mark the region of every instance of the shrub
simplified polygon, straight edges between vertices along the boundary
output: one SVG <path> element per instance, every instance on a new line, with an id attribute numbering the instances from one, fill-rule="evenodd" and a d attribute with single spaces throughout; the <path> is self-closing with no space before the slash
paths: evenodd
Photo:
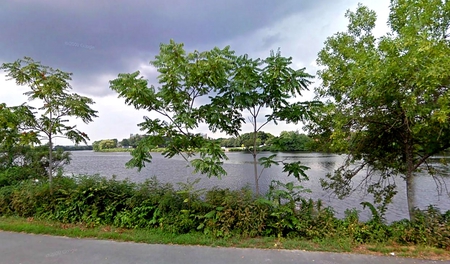
<path id="1" fill-rule="evenodd" d="M 378 214 L 374 213 L 372 219 L 366 222 L 360 222 L 358 213 L 355 209 L 347 210 L 344 219 L 337 219 L 331 207 L 323 208 L 321 201 L 301 198 L 301 188 L 295 188 L 290 184 L 277 184 L 266 197 L 256 197 L 249 188 L 234 190 L 214 188 L 208 191 L 194 189 L 197 181 L 181 184 L 181 189 L 177 190 L 170 184 L 162 184 L 154 177 L 142 183 L 133 183 L 127 180 L 107 179 L 98 175 L 90 176 L 85 175 L 68 177 L 57 176 L 54 180 L 53 185 L 54 191 L 51 195 L 47 181 L 24 180 L 14 185 L 0 187 L 0 215 L 13 215 L 57 220 L 66 223 L 82 223 L 89 226 L 106 225 L 127 228 L 158 228 L 176 234 L 200 232 L 217 237 L 243 236 L 247 237 L 266 236 L 289 237 L 299 237 L 312 240 L 344 237 L 356 243 L 385 242 L 393 242 L 408 245 L 424 245 L 450 249 L 450 210 L 443 215 L 435 207 L 430 207 L 425 210 L 416 212 L 417 219 L 412 222 L 408 220 L 397 221 L 387 225 Z"/>

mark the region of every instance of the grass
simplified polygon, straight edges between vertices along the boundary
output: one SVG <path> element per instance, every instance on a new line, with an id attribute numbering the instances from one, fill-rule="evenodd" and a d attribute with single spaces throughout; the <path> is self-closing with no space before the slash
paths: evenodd
<path id="1" fill-rule="evenodd" d="M 316 240 L 312 241 L 295 239 L 268 237 L 246 238 L 242 237 L 220 238 L 216 238 L 199 233 L 193 233 L 178 235 L 163 232 L 157 229 L 131 229 L 117 228 L 108 226 L 88 227 L 82 224 L 65 224 L 46 220 L 42 220 L 31 218 L 7 217 L 0 217 L 0 230 L 7 231 L 41 234 L 81 238 L 91 238 L 120 241 L 126 241 L 142 243 L 161 244 L 198 245 L 217 247 L 227 247 L 298 250 L 353 253 L 362 254 L 381 255 L 438 260 L 450 260 L 450 251 L 434 248 L 422 246 L 406 246 L 391 244 L 355 245 L 347 238 Z"/>

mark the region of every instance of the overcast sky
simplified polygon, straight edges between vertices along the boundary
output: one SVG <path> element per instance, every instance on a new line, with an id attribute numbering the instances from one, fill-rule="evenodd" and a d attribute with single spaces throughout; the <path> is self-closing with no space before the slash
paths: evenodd
<path id="1" fill-rule="evenodd" d="M 184 43 L 187 51 L 200 50 L 209 50 L 216 46 L 222 48 L 229 44 L 238 55 L 247 54 L 254 58 L 266 58 L 271 51 L 280 48 L 282 55 L 293 58 L 294 66 L 298 68 L 306 67 L 308 73 L 316 75 L 315 59 L 326 38 L 339 31 L 345 31 L 347 24 L 344 14 L 347 9 L 355 10 L 359 1 L 378 13 L 377 30 L 379 34 L 385 33 L 389 0 L 225 0 L 167 0 L 163 1 L 147 0 L 114 1 L 108 0 L 2 0 L 0 6 L 0 63 L 9 62 L 28 56 L 49 66 L 73 73 L 72 87 L 74 92 L 90 97 L 97 103 L 93 106 L 100 116 L 87 126 L 77 120 L 78 128 L 88 134 L 92 142 L 99 139 L 116 138 L 120 140 L 129 137 L 130 133 L 140 133 L 137 125 L 147 113 L 135 110 L 130 106 L 126 106 L 109 87 L 109 81 L 117 77 L 118 73 L 127 73 L 139 70 L 148 80 L 155 80 L 157 73 L 148 63 L 159 52 L 159 43 L 168 43 L 170 39 Z M 7 81 L 4 72 L 0 72 L 0 101 L 10 106 L 21 104 L 28 99 L 23 95 L 27 87 L 17 87 L 13 81 Z M 267 125 L 264 131 L 277 135 L 284 130 L 301 130 L 301 125 L 282 125 Z M 199 132 L 207 133 L 212 137 L 217 137 L 202 127 Z M 57 144 L 71 145 L 68 140 L 59 140 Z M 309 100 L 313 96 L 310 92 L 301 100 Z M 245 132 L 250 132 L 250 127 L 244 127 Z"/>

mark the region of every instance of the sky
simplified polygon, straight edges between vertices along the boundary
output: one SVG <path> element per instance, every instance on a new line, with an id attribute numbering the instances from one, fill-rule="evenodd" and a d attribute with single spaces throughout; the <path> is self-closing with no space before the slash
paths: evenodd
<path id="1" fill-rule="evenodd" d="M 187 52 L 209 50 L 215 47 L 223 48 L 228 45 L 238 55 L 247 54 L 253 58 L 265 58 L 274 50 L 280 49 L 282 56 L 292 57 L 294 69 L 306 67 L 306 72 L 315 75 L 318 69 L 315 62 L 319 51 L 323 48 L 324 41 L 335 33 L 345 31 L 348 21 L 344 16 L 347 9 L 355 10 L 359 2 L 376 11 L 378 18 L 375 34 L 383 34 L 387 29 L 386 23 L 389 10 L 389 0 L 238 0 L 167 0 L 163 1 L 147 0 L 114 1 L 108 0 L 2 0 L 0 6 L 0 63 L 11 62 L 27 56 L 48 66 L 73 73 L 71 84 L 73 92 L 92 98 L 96 103 L 91 107 L 98 111 L 98 118 L 86 125 L 79 120 L 72 120 L 70 124 L 76 124 L 78 129 L 88 134 L 91 143 L 96 140 L 115 138 L 119 140 L 141 132 L 136 124 L 143 122 L 143 116 L 157 117 L 129 106 L 109 88 L 109 81 L 115 79 L 119 73 L 131 73 L 137 70 L 157 88 L 158 71 L 148 64 L 159 53 L 159 45 L 170 41 L 183 42 Z M 28 88 L 16 86 L 15 82 L 6 78 L 4 72 L 0 71 L 0 102 L 12 106 L 27 102 L 27 97 L 23 94 Z M 301 124 L 268 124 L 263 130 L 277 136 L 281 131 L 302 130 Z M 320 81 L 315 79 L 308 92 L 302 95 L 301 101 L 311 100 L 314 96 L 313 91 Z M 196 132 L 205 133 L 215 138 L 225 135 L 210 133 L 204 125 Z M 59 139 L 55 144 L 72 145 L 69 140 Z M 242 132 L 250 132 L 250 125 L 245 125 Z"/>

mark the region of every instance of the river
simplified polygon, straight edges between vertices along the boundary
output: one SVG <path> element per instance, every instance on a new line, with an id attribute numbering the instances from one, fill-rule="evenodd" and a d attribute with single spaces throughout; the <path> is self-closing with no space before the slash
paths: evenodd
<path id="1" fill-rule="evenodd" d="M 135 169 L 125 169 L 125 163 L 132 157 L 126 152 L 103 153 L 88 151 L 73 151 L 71 163 L 64 168 L 67 175 L 76 174 L 98 174 L 108 177 L 116 175 L 118 180 L 127 178 L 135 182 L 141 182 L 153 176 L 157 177 L 159 181 L 173 183 L 176 188 L 177 183 L 191 181 L 200 177 L 201 181 L 197 185 L 197 189 L 204 188 L 210 189 L 216 186 L 222 188 L 238 189 L 247 185 L 253 188 L 254 182 L 252 158 L 251 154 L 238 152 L 227 153 L 229 160 L 224 162 L 224 168 L 228 173 L 223 179 L 212 178 L 192 173 L 192 168 L 188 167 L 186 161 L 180 157 L 169 159 L 164 158 L 160 153 L 153 153 L 153 161 L 139 172 Z M 333 171 L 343 162 L 345 157 L 341 155 L 317 153 L 277 153 L 276 160 L 295 161 L 299 160 L 310 169 L 306 172 L 309 177 L 309 181 L 304 181 L 299 184 L 312 191 L 303 195 L 307 198 L 322 199 L 324 206 L 330 206 L 335 210 L 337 217 L 343 217 L 346 209 L 355 208 L 360 211 L 361 220 L 367 220 L 370 214 L 367 209 L 363 209 L 359 202 L 374 200 L 362 191 L 356 191 L 346 198 L 341 200 L 331 193 L 322 189 L 320 181 L 326 174 Z M 443 177 L 444 191 L 438 196 L 437 186 L 433 178 L 423 173 L 417 173 L 415 180 L 415 199 L 419 208 L 424 209 L 430 204 L 440 208 L 442 212 L 450 210 L 450 198 L 445 189 L 445 185 L 450 188 L 450 176 Z M 386 214 L 386 218 L 389 222 L 399 220 L 408 217 L 408 212 L 404 179 L 398 178 L 396 181 L 398 193 L 395 197 Z M 296 181 L 293 177 L 287 177 L 280 166 L 273 166 L 263 172 L 260 181 L 261 192 L 266 192 L 272 180 L 278 180 L 283 182 Z M 267 156 L 273 153 L 261 153 L 260 156 Z"/>

